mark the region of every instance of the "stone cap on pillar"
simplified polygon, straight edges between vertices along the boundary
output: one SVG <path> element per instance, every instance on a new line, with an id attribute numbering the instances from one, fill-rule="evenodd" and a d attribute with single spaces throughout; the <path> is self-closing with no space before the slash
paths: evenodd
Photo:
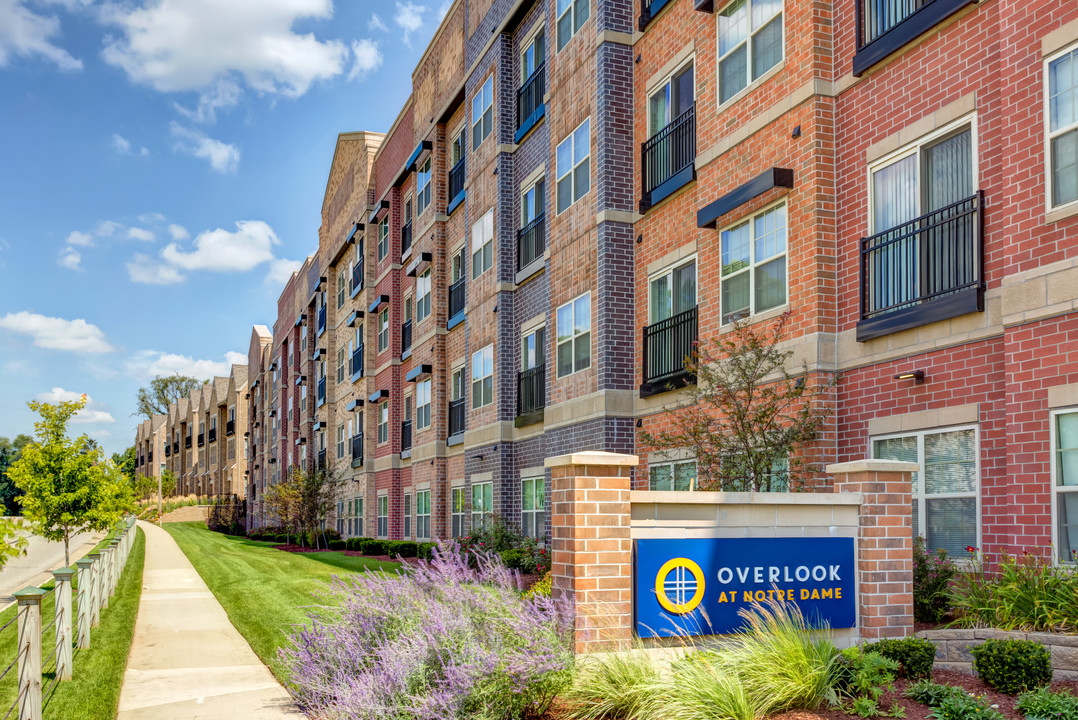
<path id="1" fill-rule="evenodd" d="M 29 586 L 12 594 L 13 596 L 18 602 L 31 601 L 40 601 L 46 593 L 46 591 L 35 586 Z"/>
<path id="2" fill-rule="evenodd" d="M 52 571 L 52 575 L 57 579 L 70 580 L 75 575 L 76 571 L 74 568 L 66 567 L 67 568 L 62 568 Z"/>
<path id="3" fill-rule="evenodd" d="M 88 557 L 77 560 L 75 564 L 78 568 L 82 569 L 91 567 L 94 563 L 94 559 Z"/>
<path id="4" fill-rule="evenodd" d="M 854 461 L 829 465 L 825 469 L 826 474 L 844 474 L 890 472 L 916 472 L 920 469 L 919 464 L 910 462 L 875 459 L 863 459 Z"/>
<path id="5" fill-rule="evenodd" d="M 91 561 L 96 561 L 101 557 L 102 553 L 99 551 L 89 552 L 86 557 L 90 558 Z"/>
<path id="6" fill-rule="evenodd" d="M 601 451 L 585 451 L 545 458 L 545 467 L 582 466 L 637 466 L 639 462 L 639 457 L 635 455 L 624 454 Z"/>

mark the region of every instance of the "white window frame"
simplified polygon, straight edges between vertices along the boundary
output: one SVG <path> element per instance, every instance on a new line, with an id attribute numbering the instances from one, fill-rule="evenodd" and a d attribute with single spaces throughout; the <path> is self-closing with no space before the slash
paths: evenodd
<path id="1" fill-rule="evenodd" d="M 756 293 L 755 270 L 760 266 L 774 261 L 779 256 L 772 256 L 762 261 L 755 260 L 755 235 L 751 235 L 749 240 L 750 258 L 748 265 L 732 274 L 731 277 L 747 272 L 749 276 L 749 303 L 748 314 L 741 319 L 751 318 L 763 312 L 774 312 L 790 305 L 790 272 L 789 263 L 790 249 L 789 226 L 789 212 L 785 198 L 763 208 L 728 225 L 721 230 L 719 238 L 720 286 L 719 300 L 720 324 L 724 327 L 731 325 L 735 320 L 725 320 L 725 310 L 722 306 L 722 283 L 728 280 L 722 274 L 721 258 L 722 244 L 722 234 L 746 224 L 750 226 L 750 233 L 755 220 L 781 207 L 785 208 L 785 248 L 782 254 L 785 260 L 784 273 L 786 281 L 785 303 L 761 311 L 756 308 Z M 700 282 L 698 274 L 697 281 L 698 295 Z M 699 274 L 699 263 L 696 268 Z"/>
<path id="2" fill-rule="evenodd" d="M 1055 550 L 1053 558 L 1058 565 L 1065 565 L 1069 567 L 1075 567 L 1075 560 L 1071 557 L 1064 557 L 1062 540 L 1063 528 L 1060 522 L 1059 509 L 1060 496 L 1066 493 L 1073 493 L 1078 494 L 1078 486 L 1065 486 L 1057 484 L 1057 477 L 1060 470 L 1058 463 L 1059 443 L 1057 422 L 1058 416 L 1078 414 L 1078 407 L 1052 409 L 1049 414 L 1050 422 L 1050 476 L 1052 489 L 1050 507 L 1052 531 L 1051 535 L 1052 539 L 1051 544 Z"/>
<path id="3" fill-rule="evenodd" d="M 535 477 L 525 477 L 521 479 L 521 532 L 526 537 L 533 537 L 539 539 L 545 538 L 546 508 L 545 477 L 540 475 Z M 529 494 L 529 484 L 531 484 L 531 494 L 533 505 L 533 510 L 525 510 L 524 498 Z M 543 519 L 540 527 L 539 520 L 541 515 Z M 527 516 L 531 516 L 530 524 Z"/>
<path id="4" fill-rule="evenodd" d="M 487 527 L 491 521 L 493 514 L 494 499 L 493 486 L 493 481 L 486 481 L 471 484 L 471 529 L 473 533 L 478 529 L 483 529 Z M 481 507 L 477 510 L 475 501 L 477 494 L 477 489 L 481 501 L 485 504 L 486 497 L 486 488 L 490 488 L 490 508 Z"/>
<path id="5" fill-rule="evenodd" d="M 647 293 L 647 308 L 649 325 L 658 322 L 652 312 L 653 308 L 652 297 L 652 287 L 654 282 L 668 276 L 672 276 L 674 272 L 692 264 L 696 267 L 695 280 L 694 308 L 699 306 L 699 296 L 700 284 L 698 255 L 694 253 L 655 272 L 648 276 Z M 676 291 L 671 281 L 671 287 L 672 293 Z"/>
<path id="6" fill-rule="evenodd" d="M 1052 63 L 1069 54 L 1078 52 L 1078 43 L 1072 43 L 1066 47 L 1045 57 L 1043 61 L 1044 131 L 1044 155 L 1046 184 L 1045 201 L 1046 211 L 1053 211 L 1078 209 L 1078 199 L 1058 205 L 1053 204 L 1053 195 L 1054 191 L 1051 152 L 1052 140 L 1078 130 L 1078 117 L 1075 118 L 1075 122 L 1054 132 L 1051 129 L 1049 68 Z M 1073 92 L 1078 93 L 1078 85 L 1076 85 Z"/>
<path id="7" fill-rule="evenodd" d="M 363 537 L 365 514 L 364 510 L 365 500 L 363 496 L 355 496 L 352 501 L 353 535 L 359 537 Z"/>
<path id="8" fill-rule="evenodd" d="M 431 189 L 432 161 L 429 156 L 420 166 L 417 170 L 416 211 L 417 216 L 423 213 L 426 208 L 431 204 L 431 197 L 432 193 Z"/>
<path id="9" fill-rule="evenodd" d="M 301 324 L 300 340 L 301 342 L 301 352 L 305 352 L 307 348 L 308 344 L 308 337 L 307 328 L 306 324 Z M 291 358 L 291 353 L 289 353 L 289 358 Z M 292 362 L 289 360 L 289 364 Z"/>
<path id="10" fill-rule="evenodd" d="M 347 295 L 346 290 L 347 279 L 346 272 L 343 268 L 338 275 L 337 290 L 337 303 L 336 308 L 339 310 L 344 306 Z"/>
<path id="11" fill-rule="evenodd" d="M 591 191 L 590 142 L 590 116 L 575 128 L 558 144 L 555 156 L 556 174 L 555 199 L 556 215 L 566 211 Z M 580 193 L 576 180 L 576 170 L 587 162 L 588 187 Z M 560 188 L 563 181 L 568 181 L 570 185 L 570 203 L 563 208 L 560 204 Z M 558 161 L 562 149 L 567 143 L 569 147 L 570 168 L 563 172 Z M 587 153 L 577 162 L 577 137 L 579 133 L 587 142 Z"/>
<path id="12" fill-rule="evenodd" d="M 560 52 L 580 30 L 590 17 L 590 0 L 557 0 L 555 7 L 555 16 L 556 52 Z M 570 22 L 570 29 L 564 39 L 561 31 L 561 22 L 567 13 L 571 13 Z M 576 6 L 583 6 L 585 9 L 582 17 Z"/>
<path id="13" fill-rule="evenodd" d="M 758 28 L 750 28 L 745 38 L 724 53 L 720 53 L 723 12 L 733 6 L 738 0 L 734 0 L 715 12 L 716 22 L 715 48 L 717 57 L 715 62 L 716 76 L 716 102 L 719 107 L 723 107 L 737 100 L 754 87 L 768 77 L 769 73 L 782 66 L 787 58 L 785 53 L 787 26 L 785 14 L 785 1 L 777 14 L 769 18 Z M 762 71 L 757 78 L 752 79 L 752 57 L 754 37 L 761 29 L 777 18 L 782 18 L 781 56 L 775 64 Z M 746 73 L 746 84 L 726 99 L 722 101 L 722 62 L 744 44 L 746 50 L 745 63 Z M 752 0 L 746 0 L 746 8 L 747 22 L 752 23 Z"/>
<path id="14" fill-rule="evenodd" d="M 337 427 L 337 441 L 336 446 L 338 459 L 343 459 L 345 456 L 346 448 L 345 423 L 339 423 Z"/>
<path id="15" fill-rule="evenodd" d="M 378 445 L 386 444 L 389 439 L 389 404 L 387 399 L 378 404 L 377 441 Z"/>
<path id="16" fill-rule="evenodd" d="M 416 325 L 431 315 L 432 297 L 431 299 L 432 269 L 429 267 L 417 276 L 416 283 Z"/>
<path id="17" fill-rule="evenodd" d="M 466 130 L 463 124 L 450 134 L 452 140 L 450 141 L 449 152 L 450 169 L 454 168 L 459 162 L 465 158 L 467 149 L 467 143 Z M 459 153 L 455 158 L 454 153 Z"/>
<path id="18" fill-rule="evenodd" d="M 416 389 L 416 427 L 417 431 L 430 427 L 431 423 L 431 401 L 432 379 L 428 379 L 417 382 Z"/>
<path id="19" fill-rule="evenodd" d="M 688 490 L 692 491 L 697 489 L 697 485 L 699 469 L 696 457 L 689 457 L 672 460 L 667 460 L 652 462 L 648 462 L 648 490 L 657 490 L 653 487 L 652 476 L 653 470 L 663 467 L 670 467 L 671 472 L 670 477 L 670 488 L 657 488 L 661 490 L 677 491 L 674 485 L 675 472 L 678 465 L 692 464 L 697 468 Z"/>
<path id="20" fill-rule="evenodd" d="M 522 42 L 519 58 L 520 80 L 521 85 L 531 78 L 537 68 L 545 61 L 546 51 L 545 23 L 541 21 L 536 23 Z M 525 69 L 528 63 L 528 56 L 529 50 L 531 54 L 532 72 L 525 74 Z M 536 43 L 542 36 L 542 54 L 536 53 Z"/>
<path id="21" fill-rule="evenodd" d="M 376 532 L 379 539 L 387 539 L 389 534 L 389 525 L 388 521 L 389 517 L 389 499 L 387 494 L 382 494 L 377 496 Z"/>
<path id="22" fill-rule="evenodd" d="M 337 381 L 338 385 L 344 382 L 346 375 L 346 366 L 349 360 L 349 355 L 348 348 L 342 345 L 338 350 Z"/>
<path id="23" fill-rule="evenodd" d="M 379 353 L 388 350 L 389 344 L 389 310 L 388 307 L 378 313 L 377 351 Z"/>
<path id="24" fill-rule="evenodd" d="M 555 350 L 554 359 L 558 378 L 566 377 L 591 367 L 592 353 L 591 346 L 593 341 L 592 332 L 592 312 L 590 291 L 578 296 L 558 307 L 555 316 L 556 327 L 555 340 Z M 587 330 L 579 332 L 576 329 L 576 304 L 579 299 L 588 297 L 588 325 Z M 561 372 L 558 351 L 563 344 L 572 344 L 573 350 L 573 371 L 566 373 Z M 585 335 L 588 335 L 588 363 L 580 367 L 576 367 L 576 359 L 575 347 L 577 340 Z M 572 315 L 572 322 L 573 332 L 564 340 L 560 339 L 561 311 L 568 307 Z"/>
<path id="25" fill-rule="evenodd" d="M 380 262 L 388 256 L 389 252 L 389 233 L 388 216 L 382 219 L 378 224 L 377 260 Z"/>
<path id="26" fill-rule="evenodd" d="M 412 536 L 412 497 L 411 493 L 404 493 L 402 496 L 402 538 L 405 540 L 410 540 Z"/>
<path id="27" fill-rule="evenodd" d="M 463 536 L 467 531 L 465 524 L 466 519 L 468 516 L 468 508 L 466 490 L 465 485 L 459 485 L 451 487 L 450 516 L 450 533 L 451 537 L 455 538 Z"/>
<path id="28" fill-rule="evenodd" d="M 472 113 L 472 150 L 476 150 L 493 132 L 493 72 L 483 83 L 473 97 L 471 109 Z"/>
<path id="29" fill-rule="evenodd" d="M 477 278 L 493 266 L 494 212 L 492 208 L 472 225 L 471 252 L 472 280 Z"/>
<path id="30" fill-rule="evenodd" d="M 490 344 L 473 353 L 471 361 L 471 381 L 472 409 L 477 409 L 493 403 L 494 397 L 493 377 L 494 373 L 494 345 Z M 490 398 L 486 397 L 484 385 L 489 378 Z M 489 373 L 486 372 L 489 355 Z M 475 390 L 478 383 L 479 391 Z"/>
<path id="31" fill-rule="evenodd" d="M 417 541 L 425 541 L 431 538 L 431 489 L 416 490 L 416 498 L 415 507 L 416 519 L 415 536 Z"/>
<path id="32" fill-rule="evenodd" d="M 652 137 L 663 128 L 657 129 L 653 126 L 650 109 L 651 99 L 655 94 L 664 88 L 668 88 L 667 92 L 672 95 L 671 84 L 674 78 L 683 72 L 688 66 L 693 66 L 693 104 L 696 100 L 698 87 L 697 78 L 697 69 L 695 59 L 695 54 L 688 57 L 673 70 L 647 90 L 645 110 L 648 129 L 648 138 Z M 674 121 L 677 117 L 670 117 L 670 123 Z M 668 110 L 672 99 L 668 98 Z"/>

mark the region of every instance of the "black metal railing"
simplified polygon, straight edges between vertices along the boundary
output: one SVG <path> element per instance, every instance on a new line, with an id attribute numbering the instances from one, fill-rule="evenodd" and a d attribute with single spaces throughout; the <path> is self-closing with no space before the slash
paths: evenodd
<path id="1" fill-rule="evenodd" d="M 518 232 L 518 270 L 522 269 L 543 255 L 545 248 L 545 213 L 539 215 Z"/>
<path id="2" fill-rule="evenodd" d="M 864 47 L 915 14 L 926 6 L 931 4 L 934 0 L 858 0 L 855 4 L 857 12 L 857 44 L 858 48 Z"/>
<path id="3" fill-rule="evenodd" d="M 351 358 L 351 376 L 362 375 L 364 355 L 364 345 L 360 345 L 354 349 Z"/>
<path id="4" fill-rule="evenodd" d="M 351 457 L 353 462 L 358 460 L 361 464 L 363 460 L 363 433 L 361 432 L 358 434 L 351 437 Z"/>
<path id="5" fill-rule="evenodd" d="M 325 329 L 326 325 L 326 305 L 321 305 L 318 310 L 317 321 L 317 325 L 318 333 L 322 333 Z"/>
<path id="6" fill-rule="evenodd" d="M 364 266 L 364 262 L 361 261 L 353 267 L 350 287 L 349 289 L 351 293 L 362 287 Z"/>
<path id="7" fill-rule="evenodd" d="M 981 287 L 983 280 L 982 220 L 983 192 L 979 191 L 975 195 L 924 215 L 896 227 L 861 240 L 861 319 L 865 320 L 933 301 L 958 292 Z"/>
<path id="8" fill-rule="evenodd" d="M 402 452 L 411 449 L 412 445 L 412 423 L 411 419 L 406 421 L 402 421 L 401 426 L 401 448 Z"/>
<path id="9" fill-rule="evenodd" d="M 408 320 L 402 324 L 401 331 L 401 350 L 402 354 L 410 350 L 412 343 L 412 321 Z"/>
<path id="10" fill-rule="evenodd" d="M 448 173 L 448 197 L 450 202 L 457 198 L 464 189 L 465 179 L 465 159 L 463 155 Z"/>
<path id="11" fill-rule="evenodd" d="M 324 403 L 326 399 L 326 377 L 320 377 L 317 383 L 317 400 L 318 404 Z"/>
<path id="12" fill-rule="evenodd" d="M 190 449 L 192 446 L 193 437 L 190 435 L 186 435 L 184 445 L 185 449 Z M 177 452 L 178 450 L 178 444 L 177 446 Z"/>
<path id="13" fill-rule="evenodd" d="M 518 373 L 518 391 L 517 414 L 519 416 L 529 412 L 545 408 L 545 363 Z"/>
<path id="14" fill-rule="evenodd" d="M 208 432 L 208 443 L 212 443 L 216 442 L 217 436 L 217 432 L 215 428 L 211 428 Z"/>
<path id="15" fill-rule="evenodd" d="M 412 222 L 410 220 L 401 227 L 401 251 L 402 255 L 408 252 L 411 247 L 412 241 Z"/>
<path id="16" fill-rule="evenodd" d="M 464 397 L 449 402 L 449 436 L 457 435 L 464 432 L 465 428 L 466 410 Z"/>
<path id="17" fill-rule="evenodd" d="M 200 432 L 197 436 L 197 447 L 203 447 L 205 443 L 205 434 Z"/>
<path id="18" fill-rule="evenodd" d="M 681 115 L 642 144 L 641 161 L 643 192 L 649 193 L 686 168 L 694 164 L 696 154 L 695 103 Z"/>
<path id="19" fill-rule="evenodd" d="M 532 74 L 522 85 L 518 90 L 517 107 L 517 128 L 519 129 L 543 102 L 545 94 L 545 61 L 537 66 Z"/>
<path id="20" fill-rule="evenodd" d="M 153 461 L 153 453 L 154 452 L 150 451 L 145 459 L 147 463 L 152 463 Z"/>
<path id="21" fill-rule="evenodd" d="M 655 385 L 688 374 L 685 364 L 685 359 L 692 354 L 698 337 L 697 308 L 695 307 L 643 328 L 643 383 Z"/>
<path id="22" fill-rule="evenodd" d="M 171 449 L 169 444 L 165 444 L 164 449 L 164 453 L 165 457 L 170 457 L 171 453 Z M 151 460 L 152 462 L 152 457 Z"/>
<path id="23" fill-rule="evenodd" d="M 226 436 L 234 435 L 235 431 L 235 420 L 230 420 L 226 422 Z"/>
<path id="24" fill-rule="evenodd" d="M 464 311 L 466 294 L 465 289 L 466 278 L 463 276 L 449 286 L 449 317 L 452 318 Z"/>

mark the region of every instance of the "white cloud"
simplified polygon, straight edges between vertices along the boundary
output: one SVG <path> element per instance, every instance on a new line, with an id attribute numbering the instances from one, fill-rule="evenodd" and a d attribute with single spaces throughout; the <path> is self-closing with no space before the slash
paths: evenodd
<path id="1" fill-rule="evenodd" d="M 0 319 L 0 328 L 4 328 L 12 332 L 32 336 L 34 346 L 49 349 L 90 353 L 107 353 L 115 350 L 106 340 L 103 332 L 96 326 L 81 319 L 69 320 L 23 311 L 16 313 L 9 313 Z"/>
<path id="2" fill-rule="evenodd" d="M 177 103 L 172 104 L 175 109 L 190 120 L 200 123 L 212 123 L 216 121 L 216 113 L 218 109 L 231 107 L 237 104 L 242 96 L 242 90 L 236 82 L 229 78 L 219 78 L 211 88 L 201 93 L 196 107 L 193 111 Z"/>
<path id="3" fill-rule="evenodd" d="M 232 364 L 247 364 L 247 355 L 232 351 L 226 353 L 223 361 L 196 359 L 190 356 L 151 350 L 144 350 L 137 353 L 124 364 L 126 373 L 141 382 L 147 382 L 158 376 L 179 374 L 202 379 L 227 375 Z"/>
<path id="4" fill-rule="evenodd" d="M 280 243 L 272 227 L 262 221 L 238 221 L 236 233 L 219 228 L 201 233 L 194 239 L 194 250 L 190 252 L 182 251 L 177 243 L 171 243 L 162 250 L 161 257 L 170 264 L 185 270 L 205 270 L 217 272 L 246 272 L 260 264 L 274 260 L 272 247 Z"/>
<path id="5" fill-rule="evenodd" d="M 91 247 L 95 244 L 90 234 L 79 231 L 72 231 L 69 235 L 66 241 L 68 245 Z"/>
<path id="6" fill-rule="evenodd" d="M 422 17 L 423 13 L 428 9 L 424 6 L 414 4 L 410 2 L 401 2 L 398 0 L 396 4 L 397 11 L 393 21 L 404 31 L 402 41 L 410 47 L 410 35 L 421 27 L 423 22 Z"/>
<path id="7" fill-rule="evenodd" d="M 352 49 L 355 60 L 348 76 L 348 80 L 364 77 L 379 68 L 383 62 L 383 56 L 378 47 L 378 43 L 369 39 L 362 39 L 352 42 Z"/>
<path id="8" fill-rule="evenodd" d="M 283 286 L 290 278 L 292 274 L 302 266 L 302 262 L 284 259 L 275 259 L 270 263 L 270 267 L 266 277 L 266 282 L 273 286 Z"/>
<path id="9" fill-rule="evenodd" d="M 87 405 L 72 418 L 73 423 L 89 424 L 94 423 L 116 423 L 115 418 L 100 405 L 94 402 L 91 397 L 82 393 L 66 390 L 60 387 L 53 387 L 51 391 L 38 394 L 34 399 L 40 402 L 52 403 L 77 401 L 85 395 Z"/>
<path id="10" fill-rule="evenodd" d="M 148 156 L 150 153 L 149 149 L 148 149 L 144 146 L 140 146 L 140 150 L 139 152 L 140 156 Z"/>
<path id="11" fill-rule="evenodd" d="M 348 50 L 339 40 L 321 41 L 312 33 L 298 34 L 291 29 L 300 20 L 332 18 L 333 0 L 261 0 L 257 2 L 223 2 L 219 0 L 166 0 L 143 8 L 124 3 L 112 5 L 102 14 L 105 22 L 119 28 L 119 36 L 106 38 L 103 54 L 105 61 L 124 70 L 132 80 L 149 85 L 162 92 L 208 92 L 207 99 L 217 91 L 221 80 L 235 83 L 240 77 L 255 92 L 296 97 L 303 95 L 314 82 L 342 74 Z"/>
<path id="12" fill-rule="evenodd" d="M 170 224 L 168 229 L 171 236 L 174 240 L 184 240 L 190 237 L 189 230 L 178 224 Z"/>
<path id="13" fill-rule="evenodd" d="M 81 270 L 81 253 L 76 250 L 72 247 L 66 247 L 61 253 L 58 262 L 61 266 L 73 270 Z"/>
<path id="14" fill-rule="evenodd" d="M 116 231 L 122 228 L 122 225 L 113 221 L 101 221 L 98 225 L 94 232 L 94 234 L 100 237 L 109 237 L 115 234 Z"/>
<path id="15" fill-rule="evenodd" d="M 378 30 L 376 31 L 388 32 L 389 29 L 377 14 L 373 14 L 368 24 L 368 28 L 373 31 Z"/>
<path id="16" fill-rule="evenodd" d="M 73 57 L 65 50 L 54 43 L 53 38 L 60 34 L 60 23 L 56 17 L 37 15 L 24 6 L 23 0 L 0 0 L 0 67 L 6 66 L 13 57 L 30 57 L 39 56 L 54 63 L 60 70 L 81 70 L 83 66 L 81 61 Z"/>
<path id="17" fill-rule="evenodd" d="M 438 17 L 439 23 L 443 20 L 452 6 L 454 0 L 444 0 L 441 6 L 438 11 Z"/>
<path id="18" fill-rule="evenodd" d="M 175 268 L 165 263 L 156 261 L 141 253 L 136 253 L 126 265 L 131 281 L 139 284 L 162 285 L 176 284 L 184 281 L 183 275 Z"/>
<path id="19" fill-rule="evenodd" d="M 151 212 L 140 214 L 137 218 L 141 223 L 148 224 L 165 222 L 166 218 L 162 213 L 156 212 Z"/>
<path id="20" fill-rule="evenodd" d="M 129 154 L 131 151 L 131 144 L 127 139 L 116 133 L 112 133 L 112 146 L 115 151 L 121 154 Z"/>
<path id="21" fill-rule="evenodd" d="M 145 242 L 153 242 L 155 239 L 153 232 L 139 227 L 129 227 L 127 234 L 128 238 L 129 238 Z"/>
<path id="22" fill-rule="evenodd" d="M 197 131 L 183 127 L 174 122 L 170 125 L 172 133 L 178 140 L 175 146 L 175 150 L 208 160 L 215 171 L 222 173 L 232 173 L 236 171 L 240 158 L 240 150 L 235 146 L 215 140 Z"/>

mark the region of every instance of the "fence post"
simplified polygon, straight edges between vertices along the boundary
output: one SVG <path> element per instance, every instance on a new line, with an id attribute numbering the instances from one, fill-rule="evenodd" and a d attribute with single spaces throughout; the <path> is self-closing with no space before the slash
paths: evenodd
<path id="1" fill-rule="evenodd" d="M 109 595 L 114 595 L 118 583 L 118 579 L 120 572 L 120 548 L 119 546 L 120 540 L 114 539 L 111 544 L 112 552 L 112 562 L 110 578 Z"/>
<path id="2" fill-rule="evenodd" d="M 18 649 L 18 720 L 41 720 L 42 704 L 41 603 L 45 591 L 32 585 L 15 593 L 18 607 Z"/>
<path id="3" fill-rule="evenodd" d="M 57 665 L 56 674 L 60 681 L 72 679 L 73 660 L 72 615 L 72 587 L 71 582 L 76 570 L 70 568 L 62 568 L 52 572 L 55 582 L 55 636 Z"/>
<path id="4" fill-rule="evenodd" d="M 84 557 L 75 563 L 78 569 L 77 614 L 77 647 L 81 649 L 89 648 L 90 644 L 91 605 L 92 585 L 92 570 L 93 560 Z"/>
<path id="5" fill-rule="evenodd" d="M 100 612 L 108 608 L 109 591 L 108 586 L 109 569 L 112 556 L 111 547 L 107 546 L 101 550 L 101 564 L 98 569 L 97 578 L 98 607 Z"/>
<path id="6" fill-rule="evenodd" d="M 100 620 L 100 596 L 99 587 L 100 583 L 99 578 L 102 567 L 102 554 L 99 552 L 92 552 L 87 555 L 91 562 L 90 568 L 88 593 L 89 603 L 90 627 L 98 627 Z"/>

